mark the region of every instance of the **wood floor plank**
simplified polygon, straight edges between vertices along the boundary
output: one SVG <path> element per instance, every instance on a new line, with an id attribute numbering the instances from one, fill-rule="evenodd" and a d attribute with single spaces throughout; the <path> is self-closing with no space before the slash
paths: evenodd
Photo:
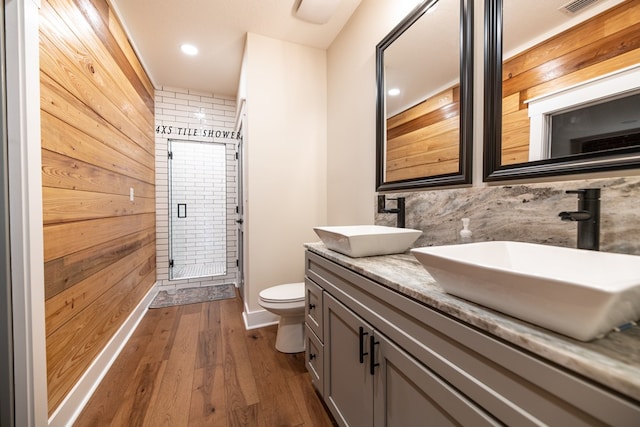
<path id="1" fill-rule="evenodd" d="M 166 361 L 149 363 L 140 365 L 134 375 L 129 379 L 130 383 L 123 396 L 124 398 L 118 408 L 112 416 L 111 426 L 140 426 L 144 425 L 144 420 L 149 412 L 148 410 L 153 397 L 157 392 L 161 378 L 163 377 L 166 366 Z"/>
<path id="2" fill-rule="evenodd" d="M 120 358 L 127 362 L 115 364 L 109 372 L 109 380 L 103 383 L 103 391 L 107 398 L 103 400 L 97 405 L 88 405 L 75 425 L 83 425 L 100 426 L 117 425 L 112 422 L 114 415 L 120 406 L 120 397 L 123 391 L 123 387 L 130 387 L 130 380 L 134 375 L 140 361 L 143 358 L 148 346 L 153 341 L 150 339 L 153 335 L 158 316 L 154 313 L 150 312 L 143 322 L 141 322 L 135 334 L 123 349 Z"/>
<path id="3" fill-rule="evenodd" d="M 276 326 L 246 331 L 241 317 L 242 303 L 237 296 L 235 299 L 149 310 L 137 329 L 77 420 L 74 426 L 157 426 L 161 425 L 221 427 L 234 426 L 284 426 L 325 427 L 336 426 L 314 389 L 304 366 L 304 354 L 283 354 L 275 350 Z"/>
<path id="4" fill-rule="evenodd" d="M 118 408 L 114 412 L 111 425 L 115 426 L 124 425 L 138 426 L 143 425 L 153 396 L 157 395 L 157 391 L 166 366 L 166 361 L 163 357 L 165 348 L 171 348 L 172 343 L 168 340 L 174 324 L 178 324 L 178 307 L 166 307 L 166 308 L 150 310 L 141 323 L 153 330 L 153 335 L 149 341 L 144 353 L 138 361 L 137 371 L 128 380 L 129 385 L 120 399 Z"/>
<path id="5" fill-rule="evenodd" d="M 151 403 L 149 416 L 145 420 L 145 424 L 152 426 L 183 426 L 188 424 L 189 416 L 189 410 L 194 372 L 193 367 L 195 362 L 197 347 L 197 335 L 193 332 L 198 330 L 200 322 L 200 312 L 186 312 L 180 319 L 173 344 L 159 388 L 157 399 Z"/>
<path id="6" fill-rule="evenodd" d="M 224 386 L 224 372 L 222 342 L 220 331 L 221 320 L 218 305 L 210 304 L 202 304 L 201 322 L 199 334 L 198 351 L 196 361 L 190 413 L 190 425 L 199 426 L 227 426 L 226 406 Z"/>
<path id="7" fill-rule="evenodd" d="M 253 371 L 250 364 L 240 362 L 244 360 L 249 360 L 249 355 L 244 337 L 244 326 L 241 319 L 233 314 L 241 310 L 241 306 L 237 303 L 238 299 L 230 300 L 222 300 L 220 306 L 221 314 L 221 327 L 224 358 L 225 380 L 227 410 L 233 411 L 238 408 L 244 408 L 259 403 L 259 397 Z"/>
<path id="8" fill-rule="evenodd" d="M 288 383 L 295 403 L 302 417 L 304 427 L 321 427 L 337 425 L 332 419 L 328 413 L 328 409 L 324 405 L 313 387 L 310 376 L 307 371 L 288 378 Z M 304 366 L 304 362 L 301 366 Z"/>
<path id="9" fill-rule="evenodd" d="M 264 424 L 260 422 L 259 409 L 259 405 L 258 403 L 245 407 L 238 407 L 230 411 L 229 412 L 228 425 L 231 427 L 239 427 L 258 426 L 262 427 Z"/>
<path id="10" fill-rule="evenodd" d="M 226 426 L 228 420 L 226 411 L 224 367 L 221 363 L 217 365 L 209 365 L 205 367 L 197 369 L 194 374 L 194 378 L 190 410 L 189 425 L 196 426 Z"/>
<path id="11" fill-rule="evenodd" d="M 260 329 L 248 332 L 247 346 L 250 354 L 261 355 L 251 359 L 256 382 L 260 397 L 261 418 L 269 425 L 276 426 L 292 426 L 302 424 L 303 420 L 296 405 L 290 405 L 294 398 L 287 382 L 291 375 L 282 370 L 282 366 L 279 361 L 279 353 L 273 351 L 274 340 L 269 338 L 275 335 L 272 329 Z"/>

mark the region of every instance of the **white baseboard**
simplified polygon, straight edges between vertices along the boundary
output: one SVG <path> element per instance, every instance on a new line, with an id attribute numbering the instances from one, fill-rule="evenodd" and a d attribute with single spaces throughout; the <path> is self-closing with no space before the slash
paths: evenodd
<path id="1" fill-rule="evenodd" d="M 244 310 L 242 314 L 246 330 L 254 329 L 272 325 L 278 323 L 280 317 L 266 310 L 261 310 L 250 312 L 245 304 Z"/>
<path id="2" fill-rule="evenodd" d="M 158 292 L 157 281 L 136 307 L 82 376 L 48 420 L 49 427 L 71 426 L 79 415 L 90 398 L 118 356 L 144 316 L 149 306 Z"/>

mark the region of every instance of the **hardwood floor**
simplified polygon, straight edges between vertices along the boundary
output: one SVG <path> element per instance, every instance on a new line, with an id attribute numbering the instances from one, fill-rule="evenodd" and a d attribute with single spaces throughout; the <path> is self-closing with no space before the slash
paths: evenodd
<path id="1" fill-rule="evenodd" d="M 135 332 L 73 426 L 331 426 L 335 425 L 314 389 L 304 366 L 304 353 L 286 354 L 275 351 L 276 326 L 246 331 L 241 317 L 242 305 L 240 298 L 149 310 Z"/>

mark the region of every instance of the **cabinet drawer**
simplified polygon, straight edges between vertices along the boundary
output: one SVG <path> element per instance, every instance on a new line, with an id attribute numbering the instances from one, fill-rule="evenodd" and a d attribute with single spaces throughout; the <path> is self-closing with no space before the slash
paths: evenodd
<path id="1" fill-rule="evenodd" d="M 323 289 L 308 278 L 305 278 L 305 322 L 322 342 L 324 340 L 323 333 Z"/>
<path id="2" fill-rule="evenodd" d="M 308 324 L 305 324 L 305 364 L 311 378 L 313 384 L 321 396 L 324 396 L 324 347 L 322 343 L 311 329 Z"/>

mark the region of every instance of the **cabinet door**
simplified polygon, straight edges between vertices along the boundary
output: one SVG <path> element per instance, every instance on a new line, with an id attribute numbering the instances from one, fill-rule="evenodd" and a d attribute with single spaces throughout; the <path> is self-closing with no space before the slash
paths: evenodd
<path id="1" fill-rule="evenodd" d="M 493 418 L 467 399 L 445 381 L 394 344 L 384 336 L 377 333 L 371 339 L 369 352 L 374 354 L 372 371 L 376 372 L 374 389 L 375 427 L 390 427 L 399 426 L 406 427 L 431 425 L 436 426 L 457 426 L 461 425 L 476 426 L 499 425 Z"/>
<path id="2" fill-rule="evenodd" d="M 369 368 L 368 339 L 374 333 L 369 325 L 327 293 L 324 293 L 324 329 L 325 367 L 324 395 L 326 403 L 339 425 L 352 427 L 361 426 L 373 426 L 373 377 L 370 373 Z"/>

